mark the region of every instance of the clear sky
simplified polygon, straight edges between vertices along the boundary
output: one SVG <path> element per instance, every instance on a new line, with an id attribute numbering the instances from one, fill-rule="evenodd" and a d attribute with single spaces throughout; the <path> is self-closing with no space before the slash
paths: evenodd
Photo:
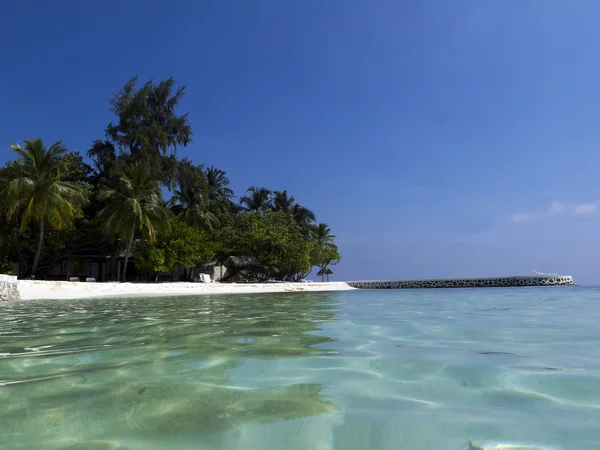
<path id="1" fill-rule="evenodd" d="M 433 0 L 405 1 L 304 0 L 100 1 L 32 1 L 4 2 L 0 8 L 0 164 L 12 157 L 9 143 L 40 135 L 47 142 L 61 139 L 68 148 L 85 153 L 112 118 L 106 100 L 132 76 L 159 81 L 170 76 L 188 88 L 180 112 L 189 112 L 195 136 L 193 144 L 178 154 L 226 170 L 238 195 L 251 185 L 287 190 L 332 227 L 344 257 L 333 279 L 389 279 L 530 274 L 532 269 L 574 275 L 578 283 L 600 283 L 600 57 L 600 3 L 596 0 Z"/>

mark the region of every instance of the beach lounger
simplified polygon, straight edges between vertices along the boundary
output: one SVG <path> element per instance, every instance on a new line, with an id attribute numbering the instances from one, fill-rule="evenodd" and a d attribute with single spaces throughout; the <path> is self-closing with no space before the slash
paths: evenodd
<path id="1" fill-rule="evenodd" d="M 200 274 L 201 280 L 202 282 L 206 283 L 210 283 L 212 282 L 211 278 L 209 274 Z"/>

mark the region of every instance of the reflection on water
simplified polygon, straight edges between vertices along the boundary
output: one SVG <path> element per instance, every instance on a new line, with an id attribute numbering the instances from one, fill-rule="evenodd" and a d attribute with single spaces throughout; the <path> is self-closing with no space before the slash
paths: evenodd
<path id="1" fill-rule="evenodd" d="M 152 441 L 198 436 L 228 430 L 247 423 L 265 423 L 335 412 L 335 405 L 324 398 L 318 383 L 296 381 L 263 383 L 250 381 L 246 386 L 232 384 L 228 377 L 233 370 L 244 366 L 247 359 L 300 358 L 332 353 L 325 345 L 332 339 L 310 332 L 318 331 L 320 324 L 335 317 L 335 301 L 328 295 L 299 296 L 290 294 L 274 297 L 240 296 L 236 297 L 222 296 L 190 298 L 103 300 L 71 302 L 34 302 L 9 305 L 2 309 L 0 360 L 0 404 L 0 430 L 4 441 L 27 446 L 42 442 L 55 443 L 56 448 L 77 444 L 77 439 L 82 439 L 81 448 L 89 448 L 90 439 L 97 448 L 114 448 L 100 440 L 108 437 L 124 442 L 131 436 L 141 436 Z"/>
<path id="2" fill-rule="evenodd" d="M 595 448 L 600 440 L 600 349 L 599 345 L 600 290 L 576 288 L 556 289 L 522 289 L 312 293 L 11 303 L 0 305 L 0 441 L 6 448 L 91 449 L 345 449 L 489 449 L 522 448 L 556 449 Z"/>

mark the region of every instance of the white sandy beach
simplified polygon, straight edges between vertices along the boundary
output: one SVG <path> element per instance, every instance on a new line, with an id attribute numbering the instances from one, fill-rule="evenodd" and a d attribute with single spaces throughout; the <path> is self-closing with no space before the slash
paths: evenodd
<path id="1" fill-rule="evenodd" d="M 97 283 L 54 281 L 40 281 L 20 280 L 18 284 L 21 300 L 64 299 L 82 299 L 108 297 L 143 296 L 170 296 L 216 294 L 236 294 L 289 292 L 312 292 L 354 290 L 344 282 L 286 283 L 264 283 L 256 284 L 176 282 L 168 283 Z"/>

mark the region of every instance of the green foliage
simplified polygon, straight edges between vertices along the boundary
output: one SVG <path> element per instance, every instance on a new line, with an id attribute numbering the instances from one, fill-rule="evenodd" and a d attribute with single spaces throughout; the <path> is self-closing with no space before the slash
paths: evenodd
<path id="1" fill-rule="evenodd" d="M 271 191 L 265 188 L 259 187 L 250 187 L 247 191 L 248 195 L 241 197 L 240 204 L 244 206 L 247 211 L 255 212 L 264 213 L 272 209 L 271 200 Z"/>
<path id="2" fill-rule="evenodd" d="M 228 187 L 230 182 L 226 175 L 226 172 L 211 166 L 205 170 L 205 174 L 209 193 L 209 197 L 212 201 L 223 202 L 230 202 L 234 194 L 233 190 Z"/>
<path id="3" fill-rule="evenodd" d="M 341 258 L 338 247 L 334 243 L 335 236 L 332 234 L 328 224 L 321 223 L 312 228 L 311 233 L 311 237 L 314 241 L 313 251 L 311 255 L 311 264 L 318 267 L 323 271 L 329 268 L 329 266 L 337 264 Z"/>
<path id="4" fill-rule="evenodd" d="M 142 271 L 154 274 L 171 271 L 172 265 L 166 262 L 171 259 L 166 254 L 165 248 L 149 247 L 136 254 L 135 266 Z"/>
<path id="5" fill-rule="evenodd" d="M 68 152 L 61 159 L 64 169 L 64 174 L 63 179 L 64 181 L 76 184 L 87 190 L 91 190 L 91 185 L 89 181 L 93 171 L 92 167 L 83 161 L 83 159 L 79 152 Z"/>
<path id="6" fill-rule="evenodd" d="M 257 258 L 263 267 L 263 276 L 289 280 L 299 273 L 305 273 L 310 270 L 312 249 L 314 244 L 312 240 L 305 239 L 300 228 L 291 215 L 281 212 L 268 212 L 263 215 L 247 212 L 233 218 L 230 223 L 215 233 L 214 238 L 219 245 L 217 253 L 218 259 L 223 260 L 229 255 L 242 256 L 253 256 Z"/>
<path id="7" fill-rule="evenodd" d="M 87 153 L 88 157 L 93 161 L 96 171 L 96 178 L 100 180 L 108 178 L 117 161 L 117 156 L 114 144 L 108 140 L 95 140 Z"/>
<path id="8" fill-rule="evenodd" d="M 206 235 L 200 229 L 192 227 L 180 220 L 176 219 L 171 219 L 168 229 L 162 241 L 163 248 L 169 248 L 173 255 L 174 264 L 181 264 L 184 268 L 189 269 L 196 267 L 199 263 L 207 263 L 214 255 L 214 244 L 208 240 Z"/>
<path id="9" fill-rule="evenodd" d="M 111 236 L 118 236 L 126 240 L 127 244 L 123 272 L 123 282 L 126 278 L 127 263 L 130 255 L 135 232 L 140 231 L 144 237 L 152 243 L 156 238 L 158 231 L 167 224 L 168 213 L 163 207 L 162 197 L 158 183 L 146 165 L 138 163 L 130 166 L 123 166 L 113 179 L 111 185 L 103 186 L 98 196 L 99 201 L 103 201 L 107 204 L 98 214 L 107 234 Z"/>
<path id="10" fill-rule="evenodd" d="M 220 224 L 219 220 L 216 214 L 218 210 L 217 200 L 211 199 L 206 178 L 201 166 L 194 166 L 189 160 L 182 160 L 179 165 L 177 179 L 177 186 L 169 203 L 172 212 L 181 218 L 190 225 L 201 228 L 205 230 L 211 230 Z"/>
<path id="11" fill-rule="evenodd" d="M 21 230 L 25 230 L 31 222 L 39 223 L 47 220 L 55 229 L 60 229 L 71 223 L 81 212 L 80 207 L 87 202 L 85 190 L 76 184 L 66 181 L 70 169 L 74 170 L 75 163 L 72 158 L 65 157 L 67 150 L 62 145 L 60 141 L 47 148 L 39 138 L 34 140 L 25 140 L 25 147 L 13 143 L 11 147 L 21 158 L 14 168 L 14 176 L 8 183 L 2 193 L 11 199 L 8 211 L 9 217 L 21 211 Z"/>
<path id="12" fill-rule="evenodd" d="M 336 265 L 341 258 L 337 245 L 328 246 L 320 243 L 314 242 L 313 249 L 311 255 L 311 265 L 317 266 L 321 269 L 325 269 L 332 265 Z"/>
<path id="13" fill-rule="evenodd" d="M 115 234 L 128 239 L 133 237 L 135 231 L 139 229 L 147 239 L 152 242 L 156 238 L 157 232 L 161 225 L 166 223 L 168 216 L 167 212 L 162 206 L 162 196 L 158 184 L 144 164 L 136 164 L 123 167 L 113 183 L 102 187 L 98 199 L 108 204 L 99 212 L 99 216 L 109 234 Z"/>
<path id="14" fill-rule="evenodd" d="M 82 249 L 110 249 L 113 280 L 118 278 L 114 270 L 117 255 L 125 249 L 124 279 L 134 242 L 138 251 L 136 264 L 140 270 L 153 273 L 166 272 L 182 267 L 191 269 L 216 257 L 222 263 L 228 256 L 254 256 L 262 266 L 262 276 L 291 280 L 308 273 L 315 264 L 323 269 L 338 262 L 340 254 L 327 224 L 315 224 L 315 214 L 295 200 L 286 190 L 271 191 L 263 187 L 251 187 L 237 204 L 225 171 L 176 158 L 176 147 L 191 144 L 192 133 L 187 114 L 179 115 L 176 111 L 186 87 L 176 87 L 172 77 L 155 85 L 151 80 L 139 87 L 133 77 L 109 102 L 115 118 L 106 128 L 104 138 L 93 142 L 87 154 L 93 163 L 90 167 L 77 152 L 69 152 L 58 142 L 47 148 L 40 139 L 26 140 L 24 146 L 12 145 L 19 157 L 0 169 L 0 210 L 6 213 L 6 218 L 0 220 L 0 264 L 19 261 L 21 274 L 46 274 L 61 260 Z M 173 196 L 166 203 L 162 198 L 161 185 L 168 187 Z"/>
<path id="15" fill-rule="evenodd" d="M 189 123 L 187 114 L 178 115 L 174 112 L 185 92 L 185 87 L 180 87 L 173 93 L 175 83 L 173 77 L 165 80 L 156 85 L 150 80 L 137 90 L 137 76 L 127 82 L 122 90 L 115 94 L 110 101 L 111 111 L 117 116 L 117 120 L 109 124 L 106 129 L 106 135 L 128 158 L 124 158 L 129 162 L 135 162 L 142 161 L 152 169 L 154 174 L 161 177 L 161 181 L 170 185 L 175 174 L 177 162 L 174 157 L 176 146 L 186 146 L 191 142 L 192 131 Z"/>
<path id="16" fill-rule="evenodd" d="M 8 220 L 20 213 L 20 230 L 24 232 L 31 223 L 39 224 L 39 237 L 31 273 L 36 274 L 44 240 L 45 224 L 47 223 L 56 230 L 60 230 L 71 225 L 82 214 L 81 207 L 88 201 L 89 191 L 79 177 L 85 177 L 85 169 L 78 154 L 67 154 L 67 150 L 59 141 L 47 148 L 39 138 L 34 140 L 26 139 L 24 147 L 14 143 L 11 147 L 19 156 L 18 161 L 11 167 L 12 175 L 6 183 L 0 195 L 8 197 L 7 210 Z"/>
<path id="17" fill-rule="evenodd" d="M 282 191 L 274 191 L 272 197 L 272 207 L 274 211 L 290 212 L 295 203 L 295 198 L 292 196 L 288 196 L 287 189 Z"/>
<path id="18" fill-rule="evenodd" d="M 159 233 L 156 241 L 136 254 L 136 267 L 143 271 L 155 274 L 161 272 L 169 272 L 177 270 L 180 266 L 186 269 L 193 269 L 199 264 L 208 262 L 214 255 L 214 244 L 206 239 L 205 234 L 197 228 L 191 227 L 175 216 L 169 222 L 165 230 Z"/>

